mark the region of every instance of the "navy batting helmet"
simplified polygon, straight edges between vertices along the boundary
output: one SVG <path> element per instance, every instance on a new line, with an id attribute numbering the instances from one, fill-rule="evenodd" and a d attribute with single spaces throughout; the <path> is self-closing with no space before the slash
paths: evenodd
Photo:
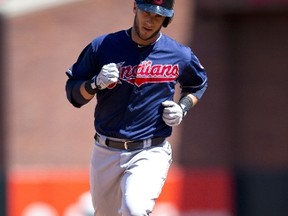
<path id="1" fill-rule="evenodd" d="M 174 15 L 174 8 L 173 10 L 174 4 L 174 0 L 135 0 L 136 3 L 138 8 L 141 10 L 153 13 L 166 17 L 166 18 L 163 24 L 163 27 L 167 27 L 168 25 L 171 21 Z"/>

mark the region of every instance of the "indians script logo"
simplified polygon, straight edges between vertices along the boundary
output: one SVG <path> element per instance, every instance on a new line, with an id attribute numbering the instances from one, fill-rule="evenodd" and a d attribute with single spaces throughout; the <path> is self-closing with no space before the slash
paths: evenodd
<path id="1" fill-rule="evenodd" d="M 162 5 L 163 4 L 163 0 L 153 0 L 153 3 L 157 5 Z"/>
<path id="2" fill-rule="evenodd" d="M 138 87 L 139 87 L 144 84 L 151 83 L 159 83 L 172 82 L 176 80 L 179 75 L 179 66 L 178 64 L 174 65 L 166 65 L 158 64 L 152 65 L 152 61 L 144 61 L 139 64 L 140 65 L 133 66 L 129 65 L 127 66 L 123 66 L 125 62 L 118 63 L 117 66 L 120 74 L 118 83 L 121 83 L 121 81 L 125 81 Z M 111 89 L 115 87 L 117 83 L 107 86 Z"/>

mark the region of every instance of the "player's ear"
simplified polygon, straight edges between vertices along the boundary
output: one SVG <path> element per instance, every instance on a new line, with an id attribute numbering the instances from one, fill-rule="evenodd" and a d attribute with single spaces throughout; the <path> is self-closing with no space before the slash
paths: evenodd
<path id="1" fill-rule="evenodd" d="M 172 22 L 173 18 L 173 16 L 171 17 L 166 17 L 163 23 L 163 27 L 165 28 Z"/>

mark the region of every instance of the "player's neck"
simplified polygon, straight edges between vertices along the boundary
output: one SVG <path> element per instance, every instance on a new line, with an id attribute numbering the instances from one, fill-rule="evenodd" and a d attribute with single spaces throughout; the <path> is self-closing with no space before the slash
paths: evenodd
<path id="1" fill-rule="evenodd" d="M 154 44 L 161 36 L 162 34 L 161 35 L 160 31 L 156 34 L 151 37 L 147 38 L 142 38 L 140 34 L 134 29 L 136 28 L 132 28 L 130 33 L 132 41 L 133 40 L 137 45 L 138 43 L 138 46 L 142 47 Z"/>

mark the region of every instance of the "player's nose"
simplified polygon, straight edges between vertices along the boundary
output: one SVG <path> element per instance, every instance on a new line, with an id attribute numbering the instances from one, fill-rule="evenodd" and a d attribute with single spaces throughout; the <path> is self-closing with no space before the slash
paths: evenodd
<path id="1" fill-rule="evenodd" d="M 152 27 L 153 25 L 153 19 L 151 18 L 147 18 L 145 23 L 147 27 Z"/>

